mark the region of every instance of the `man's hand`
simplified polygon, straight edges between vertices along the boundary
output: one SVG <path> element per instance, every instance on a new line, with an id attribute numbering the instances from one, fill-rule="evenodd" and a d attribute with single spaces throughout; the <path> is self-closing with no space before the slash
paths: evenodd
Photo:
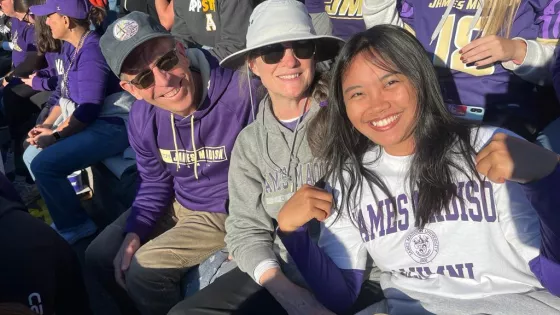
<path id="1" fill-rule="evenodd" d="M 476 168 L 480 174 L 486 176 L 492 181 L 496 183 L 503 183 L 507 180 L 522 183 L 526 183 L 542 179 L 554 171 L 558 163 L 558 155 L 553 152 L 525 140 L 510 136 L 503 133 L 497 133 L 492 139 L 487 146 L 482 149 L 476 157 Z"/>
<path id="2" fill-rule="evenodd" d="M 521 64 L 525 58 L 527 51 L 527 46 L 525 42 L 521 40 L 513 40 L 493 35 L 475 39 L 460 50 L 461 55 L 461 60 L 466 64 L 474 63 L 475 66 L 480 67 L 492 64 L 496 62 L 504 62 L 512 60 L 517 64 Z"/>
<path id="3" fill-rule="evenodd" d="M 116 282 L 124 289 L 126 290 L 126 284 L 124 274 L 125 271 L 127 271 L 130 265 L 132 258 L 141 245 L 139 236 L 135 233 L 128 233 L 125 238 L 116 256 L 113 261 L 113 264 Z"/>

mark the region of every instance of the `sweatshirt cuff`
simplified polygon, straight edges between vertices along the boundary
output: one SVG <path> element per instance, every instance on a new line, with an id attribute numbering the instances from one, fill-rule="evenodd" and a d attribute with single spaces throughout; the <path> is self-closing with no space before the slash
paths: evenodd
<path id="1" fill-rule="evenodd" d="M 553 295 L 560 296 L 560 281 L 557 280 L 560 279 L 560 265 L 548 259 L 541 254 L 529 262 L 530 269 L 544 287 Z"/>
<path id="2" fill-rule="evenodd" d="M 277 261 L 272 259 L 267 259 L 258 264 L 253 273 L 253 277 L 255 281 L 257 284 L 262 285 L 259 280 L 265 272 L 271 269 L 280 268 L 280 267 Z"/>
<path id="3" fill-rule="evenodd" d="M 141 220 L 133 214 L 134 210 L 132 210 L 127 220 L 127 223 L 125 229 L 125 234 L 130 233 L 136 233 L 139 237 L 142 242 L 147 241 L 147 238 L 152 231 L 155 224 L 151 223 L 145 222 Z"/>

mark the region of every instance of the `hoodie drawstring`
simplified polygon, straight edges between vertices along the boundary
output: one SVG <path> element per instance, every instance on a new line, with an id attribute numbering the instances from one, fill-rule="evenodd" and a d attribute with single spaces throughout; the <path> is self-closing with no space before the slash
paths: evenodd
<path id="1" fill-rule="evenodd" d="M 296 123 L 293 133 L 293 137 L 292 144 L 290 148 L 290 157 L 287 164 L 287 174 L 290 181 L 292 180 L 292 176 L 290 175 L 290 171 L 292 159 L 294 152 L 295 144 L 299 125 L 305 113 L 311 97 L 308 97 L 302 109 L 302 111 Z M 292 184 L 292 192 L 295 192 L 295 182 L 293 186 Z"/>
<path id="2" fill-rule="evenodd" d="M 448 5 L 441 19 L 432 34 L 431 38 L 430 45 L 432 45 L 433 41 L 438 37 L 440 32 L 444 25 L 451 11 L 457 0 L 450 0 Z M 478 0 L 479 5 L 475 14 L 469 26 L 469 33 L 474 29 L 476 25 L 479 20 L 483 10 L 483 0 Z"/>
<path id="3" fill-rule="evenodd" d="M 198 180 L 197 163 L 198 165 L 197 152 L 197 151 L 195 143 L 194 122 L 194 114 L 192 114 L 191 117 L 191 138 L 194 154 L 194 174 L 196 179 Z"/>
<path id="4" fill-rule="evenodd" d="M 178 151 L 178 147 L 176 138 L 176 134 L 174 120 L 174 116 L 172 112 L 170 115 L 171 122 L 171 126 L 174 144 L 175 154 L 176 166 L 176 170 L 179 171 L 180 167 Z"/>
<path id="5" fill-rule="evenodd" d="M 191 138 L 194 154 L 194 175 L 197 180 L 198 180 L 197 166 L 198 162 L 197 151 L 195 143 L 194 130 L 194 115 L 191 115 Z M 171 126 L 173 138 L 175 151 L 176 169 L 178 172 L 180 168 L 180 166 L 178 151 L 178 147 L 176 133 L 173 113 L 171 113 L 170 116 L 171 122 Z"/>

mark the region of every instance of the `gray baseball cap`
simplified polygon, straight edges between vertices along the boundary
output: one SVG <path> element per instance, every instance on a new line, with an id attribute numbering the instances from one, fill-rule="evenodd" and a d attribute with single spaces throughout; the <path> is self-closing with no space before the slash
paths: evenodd
<path id="1" fill-rule="evenodd" d="M 123 17 L 118 19 L 109 26 L 105 33 L 101 36 L 100 43 L 102 53 L 112 71 L 118 76 L 120 75 L 122 66 L 125 60 L 134 49 L 147 41 L 155 38 L 164 37 L 174 38 L 162 25 L 161 25 L 147 14 L 135 11 Z"/>

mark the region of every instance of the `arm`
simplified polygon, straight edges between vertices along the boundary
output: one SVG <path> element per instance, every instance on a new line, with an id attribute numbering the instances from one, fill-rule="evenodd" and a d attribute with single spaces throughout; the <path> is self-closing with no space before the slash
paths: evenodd
<path id="1" fill-rule="evenodd" d="M 518 37 L 514 38 L 514 40 L 520 40 L 525 42 L 527 48 L 525 57 L 521 63 L 517 64 L 512 60 L 502 62 L 503 67 L 513 72 L 520 77 L 525 80 L 535 84 L 542 85 L 549 84 L 551 79 L 550 70 L 555 56 L 555 45 L 551 43 L 546 43 L 536 40 L 528 40 Z"/>
<path id="2" fill-rule="evenodd" d="M 376 0 L 363 0 L 362 9 L 364 21 L 367 29 L 368 29 L 376 25 L 385 24 L 390 24 L 397 25 L 403 27 L 404 23 L 399 15 L 399 11 L 397 7 L 397 0 L 384 0 L 380 1 Z"/>
<path id="3" fill-rule="evenodd" d="M 219 12 L 221 28 L 220 33 L 220 39 L 210 52 L 213 54 L 220 60 L 244 48 L 246 43 L 246 35 L 249 22 L 249 19 L 253 9 L 250 0 L 227 0 L 225 1 L 220 1 Z"/>
<path id="4" fill-rule="evenodd" d="M 72 91 L 70 91 L 70 96 L 75 103 L 77 103 L 77 107 L 72 115 L 77 120 L 86 125 L 94 121 L 99 115 L 106 96 L 106 87 L 110 73 L 109 68 L 104 58 L 101 54 L 99 46 L 95 47 L 82 47 L 83 51 L 79 57 L 77 65 L 77 82 L 72 82 L 72 77 L 69 81 L 69 85 L 77 86 L 79 91 L 77 96 L 71 95 Z"/>
<path id="5" fill-rule="evenodd" d="M 168 30 L 172 30 L 171 29 L 174 23 L 174 0 L 170 0 L 168 3 L 168 0 L 155 0 L 155 6 L 159 19 L 160 24 Z"/>
<path id="6" fill-rule="evenodd" d="M 529 262 L 531 269 L 542 285 L 546 288 L 553 294 L 560 295 L 560 284 L 557 280 L 560 275 L 560 225 L 556 224 L 560 221 L 560 196 L 557 191 L 560 184 L 560 166 L 557 166 L 553 173 L 538 181 L 523 185 L 522 187 L 529 201 L 537 213 L 540 220 L 541 242 L 540 251 L 540 255 Z"/>
<path id="7" fill-rule="evenodd" d="M 154 154 L 154 150 L 148 143 L 153 140 L 154 135 L 148 135 L 144 133 L 145 121 L 137 121 L 131 111 L 131 118 L 129 121 L 128 131 L 129 141 L 136 154 L 139 183 L 137 193 L 128 218 L 125 232 L 137 234 L 142 241 L 145 241 L 155 225 L 157 221 L 168 208 L 174 196 L 173 178 L 161 162 L 159 157 Z"/>
<path id="8" fill-rule="evenodd" d="M 232 154 L 228 177 L 229 201 L 229 215 L 226 221 L 226 233 L 225 241 L 230 252 L 241 270 L 248 273 L 258 284 L 261 277 L 267 270 L 280 267 L 277 258 L 272 248 L 274 228 L 273 221 L 264 208 L 261 201 L 263 177 L 260 170 L 253 161 L 259 155 L 251 150 L 251 143 L 249 139 L 245 140 L 247 132 L 242 131 L 236 141 Z"/>
<path id="9" fill-rule="evenodd" d="M 45 91 L 54 91 L 57 87 L 59 78 L 54 67 L 46 68 L 37 71 L 35 75 L 32 79 L 32 87 L 34 90 Z"/>
<path id="10" fill-rule="evenodd" d="M 304 226 L 291 234 L 278 233 L 281 239 L 316 298 L 329 309 L 336 313 L 342 313 L 350 308 L 356 300 L 360 291 L 363 280 L 367 254 L 366 249 L 361 239 L 359 232 L 345 214 L 336 219 L 336 213 L 333 213 L 321 226 L 321 234 L 318 246 L 312 241 Z"/>

